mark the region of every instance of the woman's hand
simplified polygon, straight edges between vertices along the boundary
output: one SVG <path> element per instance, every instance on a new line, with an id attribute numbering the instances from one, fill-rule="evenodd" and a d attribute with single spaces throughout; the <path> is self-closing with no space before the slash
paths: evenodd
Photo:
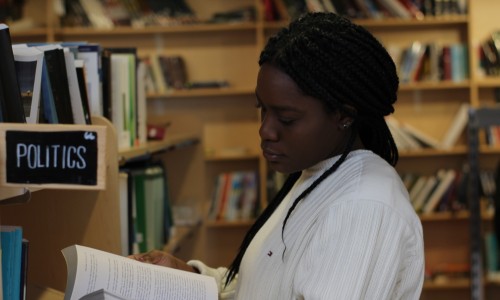
<path id="1" fill-rule="evenodd" d="M 145 253 L 141 253 L 128 256 L 128 257 L 136 260 L 141 262 L 173 268 L 190 272 L 199 273 L 197 270 L 190 266 L 185 262 L 165 252 L 157 250 L 152 250 Z"/>

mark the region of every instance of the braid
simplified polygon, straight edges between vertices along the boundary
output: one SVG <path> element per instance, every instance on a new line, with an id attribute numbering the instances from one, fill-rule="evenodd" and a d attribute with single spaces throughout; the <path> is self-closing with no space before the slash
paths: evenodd
<path id="1" fill-rule="evenodd" d="M 258 231 L 269 218 L 285 197 L 291 189 L 301 174 L 301 172 L 297 172 L 289 175 L 287 179 L 279 191 L 274 198 L 264 210 L 261 215 L 260 215 L 247 233 L 244 239 L 240 248 L 239 252 L 232 263 L 229 269 L 226 279 L 226 286 L 231 281 L 238 272 L 244 253 L 251 241 Z"/>
<path id="2" fill-rule="evenodd" d="M 384 117 L 394 112 L 393 105 L 397 99 L 397 92 L 399 81 L 394 62 L 380 42 L 365 29 L 336 14 L 315 12 L 306 14 L 291 23 L 288 28 L 284 28 L 268 41 L 260 56 L 259 65 L 266 63 L 273 65 L 289 75 L 304 93 L 323 102 L 326 108 L 331 111 L 340 111 L 351 116 L 354 120 L 349 141 L 338 160 L 295 199 L 287 213 L 282 225 L 282 238 L 284 243 L 284 232 L 286 224 L 297 205 L 326 178 L 337 170 L 347 157 L 353 146 L 356 137 L 359 136 L 365 147 L 378 155 L 394 166 L 398 159 L 398 150 Z M 252 226 L 242 242 L 239 252 L 230 266 L 226 280 L 226 285 L 236 276 L 245 252 L 253 238 L 286 196 L 300 175 L 300 172 L 291 174 L 278 194 Z M 353 106 L 355 113 L 346 108 Z"/>

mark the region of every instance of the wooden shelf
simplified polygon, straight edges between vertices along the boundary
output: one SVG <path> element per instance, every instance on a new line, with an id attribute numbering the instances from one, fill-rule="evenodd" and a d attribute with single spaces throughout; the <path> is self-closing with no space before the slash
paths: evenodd
<path id="1" fill-rule="evenodd" d="M 222 23 L 218 24 L 214 23 L 201 23 L 165 26 L 132 27 L 124 26 L 119 26 L 108 29 L 100 29 L 89 27 L 73 27 L 75 28 L 68 27 L 55 29 L 55 34 L 59 36 L 93 36 L 122 35 L 129 36 L 133 35 L 156 34 L 179 33 L 214 32 L 241 31 L 254 31 L 258 28 L 255 22 L 239 22 L 237 23 Z"/>
<path id="2" fill-rule="evenodd" d="M 54 289 L 33 284 L 28 284 L 27 288 L 27 292 L 26 299 L 48 300 L 63 300 L 64 298 L 64 293 L 60 291 Z"/>
<path id="3" fill-rule="evenodd" d="M 46 28 L 40 27 L 40 28 L 20 29 L 18 30 L 14 29 L 10 30 L 10 31 L 12 38 L 23 37 L 23 38 L 28 37 L 43 37 L 47 36 L 48 29 Z"/>
<path id="4" fill-rule="evenodd" d="M 180 148 L 187 146 L 193 145 L 199 142 L 199 137 L 195 134 L 167 134 L 167 136 L 164 140 L 160 141 L 152 141 L 140 146 L 135 147 L 127 149 L 123 149 L 119 150 L 119 162 L 123 163 L 129 160 L 151 155 Z"/>
<path id="5" fill-rule="evenodd" d="M 0 188 L 0 205 L 5 205 L 25 203 L 29 201 L 31 197 L 30 193 L 32 192 L 28 189 L 26 188 L 16 187 L 4 187 Z"/>
<path id="6" fill-rule="evenodd" d="M 223 161 L 244 160 L 251 160 L 255 159 L 256 160 L 260 158 L 260 154 L 258 153 L 243 153 L 245 154 L 241 154 L 233 155 L 229 154 L 223 155 L 225 154 L 215 155 L 211 155 L 205 156 L 205 161 L 210 162 Z"/>
<path id="7" fill-rule="evenodd" d="M 226 221 L 222 220 L 218 221 L 212 220 L 206 220 L 205 224 L 207 228 L 232 228 L 249 227 L 253 224 L 255 220 L 251 219 L 253 220 L 246 220 Z"/>
<path id="8" fill-rule="evenodd" d="M 450 279 L 433 281 L 425 281 L 424 284 L 424 290 L 439 290 L 460 289 L 465 289 L 470 288 L 470 280 L 466 278 L 458 278 L 454 279 Z"/>
<path id="9" fill-rule="evenodd" d="M 399 152 L 400 158 L 421 158 L 428 157 L 451 156 L 464 156 L 468 155 L 468 151 L 467 146 L 463 145 L 459 145 L 450 149 L 436 149 L 428 148 L 412 150 L 400 150 Z M 480 153 L 484 155 L 500 155 L 500 145 L 491 146 L 485 145 L 480 146 Z"/>
<path id="10" fill-rule="evenodd" d="M 441 221 L 460 220 L 469 220 L 470 215 L 468 211 L 462 210 L 464 211 L 448 212 L 439 212 L 428 214 L 420 214 L 419 216 L 421 221 L 424 222 L 437 222 Z"/>
<path id="11" fill-rule="evenodd" d="M 421 158 L 428 157 L 451 156 L 463 156 L 467 155 L 467 147 L 464 145 L 458 146 L 447 150 L 435 149 L 427 148 L 415 150 L 400 150 L 399 154 L 401 158 Z"/>
<path id="12" fill-rule="evenodd" d="M 427 16 L 422 19 L 410 19 L 392 18 L 370 19 L 354 19 L 353 21 L 357 24 L 371 28 L 374 27 L 378 27 L 395 28 L 399 30 L 404 30 L 400 27 L 417 27 L 428 26 L 433 27 L 454 25 L 452 26 L 461 25 L 467 25 L 469 21 L 469 17 L 466 15 L 448 15 L 444 16 Z"/>
<path id="13" fill-rule="evenodd" d="M 451 221 L 468 221 L 470 216 L 469 210 L 460 210 L 460 211 L 451 212 L 453 211 L 436 212 L 428 214 L 420 214 L 419 216 L 421 221 L 428 223 L 432 222 Z M 482 212 L 482 221 L 489 222 L 493 220 L 493 213 L 486 211 Z"/>
<path id="14" fill-rule="evenodd" d="M 488 154 L 495 155 L 500 154 L 500 145 L 496 145 L 490 146 L 486 145 L 482 145 L 481 147 L 480 145 L 480 153 L 483 154 Z"/>
<path id="15" fill-rule="evenodd" d="M 149 99 L 166 98 L 182 98 L 197 97 L 201 98 L 205 97 L 224 96 L 237 96 L 254 95 L 255 91 L 255 87 L 225 87 L 221 88 L 206 88 L 194 89 L 176 90 L 172 90 L 167 93 L 163 94 L 150 94 L 146 97 Z"/>
<path id="16" fill-rule="evenodd" d="M 488 77 L 483 77 L 478 79 L 476 82 L 478 87 L 481 88 L 493 88 L 500 87 L 500 76 L 496 77 L 490 76 L 486 76 Z"/>
<path id="17" fill-rule="evenodd" d="M 467 80 L 465 81 L 456 82 L 452 81 L 424 81 L 408 83 L 404 83 L 400 84 L 399 90 L 402 91 L 428 90 L 441 90 L 462 89 L 466 89 L 470 88 L 470 81 Z"/>
<path id="18" fill-rule="evenodd" d="M 403 27 L 417 27 L 428 26 L 432 27 L 441 26 L 446 26 L 467 25 L 469 21 L 468 15 L 450 15 L 448 16 L 435 17 L 427 16 L 422 20 L 414 19 L 388 18 L 374 19 L 352 19 L 356 24 L 370 28 L 394 28 L 400 30 L 404 29 Z M 269 29 L 278 29 L 287 25 L 288 21 L 277 21 L 273 22 L 264 22 L 264 28 Z"/>

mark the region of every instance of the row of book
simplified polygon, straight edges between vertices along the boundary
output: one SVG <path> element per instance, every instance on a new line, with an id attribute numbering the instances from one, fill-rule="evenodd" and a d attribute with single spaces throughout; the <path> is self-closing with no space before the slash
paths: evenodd
<path id="1" fill-rule="evenodd" d="M 96 111 L 94 95 L 98 93 L 98 84 L 92 84 L 92 67 L 86 46 L 81 45 L 69 47 L 59 44 L 42 43 L 38 44 L 12 44 L 8 25 L 2 24 L 0 31 L 1 47 L 0 54 L 0 82 L 2 91 L 0 98 L 1 122 L 38 123 L 90 124 L 90 115 Z M 94 59 L 95 71 L 98 77 L 97 63 Z"/>
<path id="2" fill-rule="evenodd" d="M 251 7 L 243 7 L 232 10 L 226 11 L 215 12 L 209 20 L 200 20 L 187 1 L 181 0 L 169 0 L 163 1 L 141 0 L 64 0 L 64 13 L 61 18 L 61 25 L 68 27 L 91 27 L 99 29 L 111 29 L 118 26 L 125 26 L 141 28 L 148 26 L 170 26 L 209 22 L 211 23 L 251 21 L 255 21 L 255 8 Z"/>
<path id="3" fill-rule="evenodd" d="M 144 83 L 145 89 L 147 94 L 165 94 L 171 91 L 176 90 L 206 88 L 222 88 L 227 87 L 231 84 L 226 80 L 217 80 L 195 81 L 189 80 L 185 59 L 179 55 L 166 55 L 152 54 L 141 59 L 145 67 Z"/>
<path id="4" fill-rule="evenodd" d="M 467 0 L 264 0 L 264 17 L 269 21 L 294 19 L 308 11 L 321 11 L 334 12 L 352 18 L 365 18 L 380 19 L 393 17 L 407 19 L 421 19 L 427 16 L 436 16 L 457 15 L 466 14 L 467 10 Z"/>
<path id="5" fill-rule="evenodd" d="M 136 47 L 130 47 L 114 48 L 106 47 L 97 52 L 98 59 L 101 63 L 100 73 L 102 74 L 100 82 L 102 89 L 102 104 L 103 110 L 102 115 L 110 120 L 117 130 L 118 138 L 118 145 L 119 149 L 127 148 L 145 143 L 148 139 L 147 132 L 147 115 L 145 87 L 145 65 L 138 59 Z"/>
<path id="6" fill-rule="evenodd" d="M 480 190 L 480 194 L 486 201 L 485 207 L 487 212 L 493 215 L 492 227 L 487 229 L 482 236 L 483 248 L 485 264 L 484 263 L 485 268 L 486 278 L 491 281 L 500 282 L 500 221 L 497 209 L 500 202 L 500 163 L 497 163 L 496 169 L 484 170 L 480 171 L 479 178 Z"/>
<path id="7" fill-rule="evenodd" d="M 492 126 L 488 128 L 487 128 L 485 133 L 486 141 L 487 145 L 495 147 L 500 145 L 500 126 Z"/>
<path id="8" fill-rule="evenodd" d="M 28 240 L 23 238 L 23 230 L 21 226 L 0 225 L 0 298 L 7 300 L 13 300 L 26 299 L 27 270 L 28 262 L 28 254 L 29 244 Z"/>
<path id="9" fill-rule="evenodd" d="M 480 71 L 482 71 L 484 75 L 491 76 L 500 76 L 500 31 L 494 31 L 485 39 L 480 43 L 479 52 L 479 57 Z"/>
<path id="10" fill-rule="evenodd" d="M 468 200 L 470 185 L 470 174 L 468 164 L 464 164 L 461 170 L 451 169 L 440 169 L 431 174 L 418 174 L 409 172 L 400 175 L 409 193 L 412 204 L 414 208 L 418 213 L 425 214 L 444 211 L 454 211 L 468 209 Z M 484 204 L 482 208 L 484 212 L 489 214 L 494 212 L 496 200 L 500 195 L 497 190 L 499 183 L 499 166 L 494 169 L 484 169 L 480 171 L 477 186 Z"/>
<path id="11" fill-rule="evenodd" d="M 0 28 L 0 62 L 0 122 L 67 124 L 91 124 L 91 116 L 103 116 L 109 119 L 117 129 L 120 150 L 147 142 L 145 78 L 146 70 L 145 65 L 138 59 L 136 48 L 118 48 L 102 47 L 98 44 L 83 42 L 40 43 L 11 44 L 9 27 L 3 24 Z"/>
<path id="12" fill-rule="evenodd" d="M 172 89 L 182 89 L 187 88 L 188 82 L 188 76 L 185 61 L 182 56 L 176 55 L 169 56 L 165 55 L 154 54 L 143 58 L 142 60 L 146 67 L 146 92 L 155 94 L 153 93 L 163 94 Z"/>
<path id="13" fill-rule="evenodd" d="M 469 104 L 463 102 L 456 111 L 453 119 L 443 137 L 439 139 L 432 135 L 406 122 L 402 121 L 391 115 L 386 117 L 386 122 L 389 128 L 399 150 L 418 150 L 426 148 L 445 150 L 450 149 L 456 145 L 460 137 L 464 132 L 468 123 L 468 116 Z"/>
<path id="14" fill-rule="evenodd" d="M 483 238 L 484 242 L 484 250 L 486 278 L 492 281 L 500 282 L 500 236 L 497 232 L 493 231 L 486 231 Z"/>
<path id="15" fill-rule="evenodd" d="M 129 26 L 140 27 L 152 25 L 160 25 L 183 24 L 195 22 L 196 18 L 191 8 L 186 1 L 182 0 L 155 1 L 149 0 L 71 0 L 64 0 L 64 7 L 65 14 L 61 18 L 61 25 L 69 27 L 92 27 L 102 29 L 110 29 L 116 26 Z"/>
<path id="16" fill-rule="evenodd" d="M 225 220 L 229 221 L 246 220 L 254 218 L 258 213 L 260 208 L 258 199 L 259 199 L 258 193 L 259 189 L 257 171 L 235 171 L 233 172 L 225 172 L 218 175 L 215 184 L 209 215 L 209 219 L 214 220 Z"/>
<path id="17" fill-rule="evenodd" d="M 426 43 L 419 41 L 413 41 L 409 46 L 403 48 L 393 45 L 389 45 L 388 49 L 398 69 L 398 74 L 402 83 L 406 83 L 426 81 L 434 82 L 447 80 L 457 82 L 466 80 L 469 76 L 467 45 L 460 43 L 448 44 L 442 45 L 435 42 Z"/>
<path id="18" fill-rule="evenodd" d="M 466 195 L 460 194 L 460 188 L 467 186 L 467 177 L 463 172 L 452 169 L 439 169 L 436 173 L 425 175 L 411 173 L 407 173 L 402 176 L 404 182 L 409 192 L 411 202 L 416 212 L 422 214 L 428 214 L 443 211 L 455 211 L 465 209 L 467 206 Z"/>
<path id="19" fill-rule="evenodd" d="M 152 249 L 162 249 L 168 241 L 174 228 L 174 222 L 169 194 L 166 169 L 162 163 L 147 162 L 134 166 L 124 166 L 120 168 L 120 192 L 121 238 L 123 255 L 128 255 L 133 253 L 146 252 Z"/>

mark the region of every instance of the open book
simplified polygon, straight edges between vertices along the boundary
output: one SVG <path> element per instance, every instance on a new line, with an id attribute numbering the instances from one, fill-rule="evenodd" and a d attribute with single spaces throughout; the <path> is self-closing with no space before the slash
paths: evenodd
<path id="1" fill-rule="evenodd" d="M 73 245 L 62 250 L 67 266 L 67 282 L 65 296 L 65 300 L 80 299 L 87 296 L 83 299 L 95 299 L 86 295 L 93 293 L 95 295 L 100 289 L 102 294 L 113 295 L 113 298 L 99 298 L 103 299 L 151 299 L 216 300 L 218 296 L 217 286 L 214 278 L 194 273 L 140 262 L 126 257 L 79 245 Z"/>

